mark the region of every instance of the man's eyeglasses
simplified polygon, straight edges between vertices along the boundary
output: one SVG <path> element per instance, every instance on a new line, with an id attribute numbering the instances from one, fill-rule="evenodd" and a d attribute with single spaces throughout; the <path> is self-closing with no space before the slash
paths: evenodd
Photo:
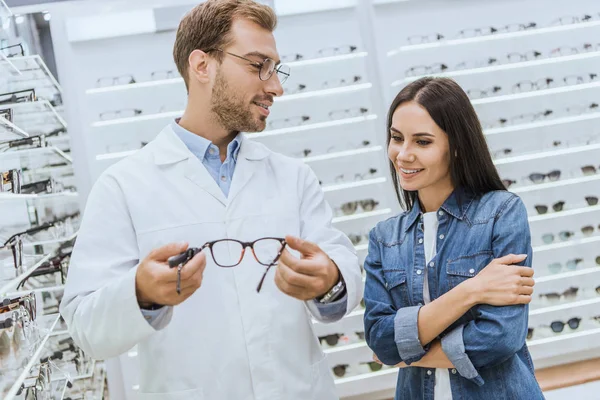
<path id="1" fill-rule="evenodd" d="M 245 242 L 233 239 L 222 239 L 206 243 L 202 246 L 197 248 L 190 248 L 181 254 L 169 258 L 168 263 L 171 268 L 178 267 L 177 293 L 181 293 L 180 284 L 180 272 L 183 267 L 189 261 L 197 254 L 203 250 L 208 248 L 216 265 L 223 268 L 230 268 L 239 265 L 242 261 L 247 247 L 251 248 L 253 256 L 258 263 L 267 267 L 257 287 L 257 292 L 260 292 L 264 280 L 270 268 L 276 264 L 286 245 L 285 239 L 272 237 L 264 237 L 251 242 Z M 231 258 L 232 255 L 240 257 L 238 258 Z"/>
<path id="2" fill-rule="evenodd" d="M 281 84 L 285 83 L 285 81 L 289 78 L 290 74 L 290 69 L 287 65 L 281 64 L 277 65 L 274 60 L 269 58 L 265 58 L 262 62 L 257 62 L 242 56 L 220 49 L 210 49 L 205 52 L 218 51 L 223 53 L 246 61 L 258 69 L 259 75 L 259 79 L 263 81 L 270 79 L 274 72 L 276 72 Z"/>

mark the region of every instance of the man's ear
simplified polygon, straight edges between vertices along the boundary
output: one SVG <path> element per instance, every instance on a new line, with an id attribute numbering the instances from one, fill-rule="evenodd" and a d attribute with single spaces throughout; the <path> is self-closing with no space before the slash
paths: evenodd
<path id="1" fill-rule="evenodd" d="M 210 60 L 208 54 L 200 50 L 196 49 L 189 54 L 188 61 L 188 71 L 189 77 L 201 83 L 206 83 L 210 81 L 209 68 Z"/>

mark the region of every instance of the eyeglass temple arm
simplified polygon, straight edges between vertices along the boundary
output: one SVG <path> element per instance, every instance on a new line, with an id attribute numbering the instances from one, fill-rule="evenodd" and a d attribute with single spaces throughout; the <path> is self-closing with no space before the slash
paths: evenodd
<path id="1" fill-rule="evenodd" d="M 268 273 L 270 269 L 273 265 L 276 265 L 287 243 L 285 242 L 284 242 L 282 247 L 273 262 L 268 266 L 267 267 L 257 287 L 257 293 L 260 293 L 261 288 Z"/>

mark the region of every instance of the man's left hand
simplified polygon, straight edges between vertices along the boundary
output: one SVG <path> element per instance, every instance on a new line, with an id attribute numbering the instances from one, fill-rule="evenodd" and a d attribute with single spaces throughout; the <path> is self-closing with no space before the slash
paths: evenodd
<path id="1" fill-rule="evenodd" d="M 275 282 L 278 288 L 284 293 L 290 296 L 303 301 L 314 299 L 325 294 L 339 281 L 340 275 L 339 269 L 336 265 L 322 249 L 314 243 L 292 236 L 286 236 L 287 246 L 301 253 L 301 259 L 295 257 L 285 249 L 279 259 L 275 277 Z"/>

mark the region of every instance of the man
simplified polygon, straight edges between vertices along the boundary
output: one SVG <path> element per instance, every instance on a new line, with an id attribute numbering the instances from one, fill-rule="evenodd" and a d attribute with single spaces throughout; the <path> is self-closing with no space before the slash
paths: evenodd
<path id="1" fill-rule="evenodd" d="M 209 0 L 190 11 L 180 23 L 174 48 L 174 59 L 188 89 L 188 103 L 182 118 L 166 127 L 157 138 L 135 154 L 103 172 L 90 193 L 72 259 L 61 311 L 77 344 L 92 357 L 100 359 L 118 356 L 137 344 L 141 364 L 140 399 L 279 400 L 328 400 L 337 398 L 328 364 L 312 329 L 311 316 L 323 322 L 337 321 L 356 306 L 362 296 L 362 279 L 357 259 L 350 241 L 330 224 L 332 215 L 314 173 L 302 162 L 276 154 L 239 133 L 263 131 L 274 99 L 283 93 L 281 82 L 290 72 L 280 64 L 273 33 L 277 18 L 271 9 L 250 0 Z M 181 268 L 169 268 L 167 260 L 191 247 L 199 247 L 211 241 L 210 245 Z M 249 243 L 266 237 L 287 238 L 277 266 L 269 271 L 259 293 L 256 288 L 268 265 L 281 251 L 281 242 L 271 241 L 269 246 L 259 241 L 244 254 Z M 225 238 L 248 243 L 226 242 L 211 243 Z"/>

